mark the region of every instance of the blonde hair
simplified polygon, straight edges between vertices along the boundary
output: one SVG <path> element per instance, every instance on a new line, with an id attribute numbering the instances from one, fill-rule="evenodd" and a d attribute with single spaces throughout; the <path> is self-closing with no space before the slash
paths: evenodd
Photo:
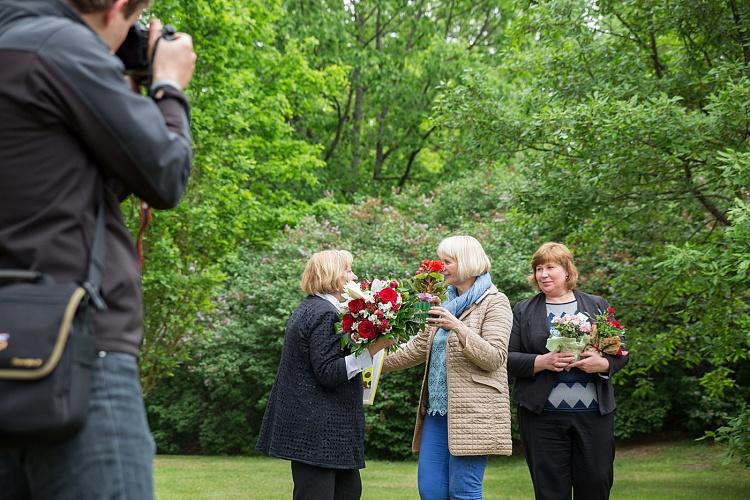
<path id="1" fill-rule="evenodd" d="M 317 293 L 335 293 L 341 291 L 347 279 L 347 269 L 352 263 L 353 258 L 350 252 L 343 250 L 325 250 L 313 254 L 307 262 L 301 278 L 301 287 L 304 292 L 309 295 L 313 295 Z"/>
<path id="2" fill-rule="evenodd" d="M 459 235 L 446 238 L 440 242 L 437 251 L 438 256 L 442 259 L 449 258 L 456 261 L 457 265 L 457 280 L 464 280 L 471 277 L 475 277 L 491 270 L 491 263 L 480 242 L 472 236 Z"/>
<path id="3" fill-rule="evenodd" d="M 579 274 L 573 260 L 573 256 L 568 247 L 561 243 L 553 242 L 546 242 L 539 247 L 533 255 L 531 261 L 531 273 L 528 277 L 529 284 L 540 290 L 535 274 L 537 266 L 550 262 L 558 264 L 564 268 L 567 274 L 566 285 L 568 290 L 575 288 Z"/>

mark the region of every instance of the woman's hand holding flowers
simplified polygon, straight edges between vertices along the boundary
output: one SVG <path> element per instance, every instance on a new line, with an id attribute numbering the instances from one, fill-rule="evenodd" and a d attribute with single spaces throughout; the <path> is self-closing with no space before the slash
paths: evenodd
<path id="1" fill-rule="evenodd" d="M 563 352 L 549 352 L 545 354 L 536 356 L 534 364 L 534 372 L 535 374 L 541 371 L 546 370 L 560 372 L 563 370 L 568 369 L 575 360 L 575 356 L 573 353 Z"/>
<path id="2" fill-rule="evenodd" d="M 609 360 L 602 355 L 597 351 L 585 351 L 580 354 L 580 359 L 571 364 L 569 368 L 578 368 L 587 373 L 609 373 Z"/>
<path id="3" fill-rule="evenodd" d="M 389 348 L 394 345 L 394 341 L 389 338 L 381 337 L 376 340 L 367 346 L 368 351 L 371 357 L 374 357 L 380 350 Z"/>
<path id="4" fill-rule="evenodd" d="M 447 330 L 456 330 L 460 328 L 463 323 L 444 307 L 440 306 L 434 306 L 428 310 L 429 316 L 427 320 L 430 325 Z"/>

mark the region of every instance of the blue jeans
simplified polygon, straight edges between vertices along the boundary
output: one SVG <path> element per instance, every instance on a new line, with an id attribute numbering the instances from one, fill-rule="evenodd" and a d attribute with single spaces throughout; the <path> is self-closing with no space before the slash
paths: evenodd
<path id="1" fill-rule="evenodd" d="M 454 456 L 449 453 L 448 444 L 447 416 L 433 415 L 428 414 L 425 419 L 422 433 L 418 465 L 418 487 L 421 500 L 481 500 L 483 477 L 487 462 L 487 456 Z"/>
<path id="2" fill-rule="evenodd" d="M 93 374 L 91 396 L 87 421 L 82 431 L 72 438 L 59 444 L 15 449 L 0 449 L 0 497 L 7 500 L 26 499 L 127 499 L 148 500 L 153 498 L 153 459 L 156 448 L 148 427 L 138 376 L 137 359 L 129 354 L 100 352 Z"/>

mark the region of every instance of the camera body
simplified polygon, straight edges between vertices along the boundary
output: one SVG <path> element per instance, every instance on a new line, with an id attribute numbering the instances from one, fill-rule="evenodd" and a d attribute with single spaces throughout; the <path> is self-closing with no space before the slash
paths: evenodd
<path id="1" fill-rule="evenodd" d="M 137 22 L 129 30 L 125 40 L 116 52 L 117 57 L 119 57 L 125 66 L 125 74 L 131 76 L 139 83 L 150 80 L 151 76 L 151 64 L 148 50 L 149 28 Z M 168 40 L 173 40 L 176 32 L 174 27 L 170 25 L 163 26 L 161 38 Z"/>

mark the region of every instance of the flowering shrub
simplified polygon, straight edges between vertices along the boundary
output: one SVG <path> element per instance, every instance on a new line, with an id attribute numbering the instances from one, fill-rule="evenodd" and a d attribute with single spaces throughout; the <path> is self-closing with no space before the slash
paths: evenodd
<path id="1" fill-rule="evenodd" d="M 421 323 L 416 317 L 417 313 L 415 306 L 416 299 L 395 280 L 376 280 L 357 283 L 351 281 L 344 286 L 345 305 L 341 310 L 342 346 L 348 346 L 352 353 L 358 354 L 378 338 L 383 337 L 393 340 L 393 345 L 388 349 L 393 350 L 400 344 L 407 341 L 420 330 Z"/>

